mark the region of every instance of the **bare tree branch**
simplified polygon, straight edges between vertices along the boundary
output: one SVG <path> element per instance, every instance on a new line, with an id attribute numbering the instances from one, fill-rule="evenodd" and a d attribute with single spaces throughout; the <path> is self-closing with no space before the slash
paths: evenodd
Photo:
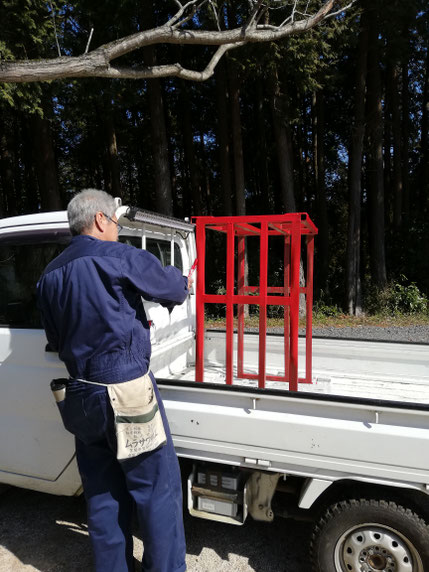
<path id="1" fill-rule="evenodd" d="M 278 27 L 267 24 L 258 24 L 261 14 L 270 5 L 259 0 L 251 2 L 252 10 L 245 26 L 228 30 L 211 30 L 193 29 L 187 25 L 192 21 L 195 10 L 208 3 L 208 10 L 212 3 L 208 0 L 190 0 L 184 5 L 178 0 L 174 1 L 179 10 L 167 23 L 151 30 L 147 30 L 113 41 L 80 56 L 62 56 L 57 58 L 41 60 L 9 61 L 0 61 L 0 82 L 24 82 L 47 81 L 63 78 L 85 77 L 126 78 L 142 78 L 176 76 L 195 81 L 204 81 L 212 75 L 219 60 L 228 50 L 249 43 L 256 43 L 276 41 L 293 34 L 302 33 L 318 25 L 326 19 L 350 7 L 355 0 L 340 10 L 333 12 L 334 7 L 338 6 L 337 0 L 326 0 L 315 14 L 302 14 L 296 17 L 298 0 L 294 0 L 292 16 L 287 17 Z M 112 61 L 143 47 L 162 43 L 166 44 L 183 45 L 217 46 L 217 49 L 207 65 L 202 71 L 184 69 L 179 63 L 144 68 L 124 67 L 111 65 Z M 285 0 L 281 7 L 286 7 L 290 4 Z"/>
<path id="2" fill-rule="evenodd" d="M 293 23 L 295 15 L 297 4 L 297 0 L 295 0 L 292 12 L 291 19 Z"/>
<path id="3" fill-rule="evenodd" d="M 195 1 L 195 4 L 189 14 L 175 24 L 174 23 L 174 28 L 176 29 L 192 20 L 198 10 L 203 6 L 210 0 L 200 0 L 199 6 Z M 188 4 L 194 4 L 194 2 L 190 3 Z"/>
<path id="4" fill-rule="evenodd" d="M 260 9 L 264 2 L 264 0 L 259 0 L 253 8 L 253 10 L 247 22 L 244 27 L 245 29 L 249 29 L 250 28 L 255 27 L 256 21 L 258 14 L 260 11 Z"/>
<path id="5" fill-rule="evenodd" d="M 218 13 L 216 8 L 212 0 L 209 0 L 209 3 L 213 11 L 217 26 L 217 28 L 220 32 L 221 28 Z"/>
<path id="6" fill-rule="evenodd" d="M 165 26 L 172 26 L 176 27 L 180 23 L 180 19 L 186 11 L 190 8 L 195 8 L 201 0 L 190 0 L 187 4 L 183 5 L 179 2 L 176 0 L 176 4 L 180 7 L 179 11 L 167 22 L 166 22 Z M 207 0 L 203 0 L 203 4 L 205 1 Z"/>
<path id="7" fill-rule="evenodd" d="M 54 33 L 56 44 L 59 58 L 60 57 L 62 56 L 58 38 L 56 24 L 56 20 L 54 8 L 52 2 L 53 1 L 49 1 L 50 8 L 53 21 Z"/>
<path id="8" fill-rule="evenodd" d="M 140 68 L 128 68 L 111 66 L 107 76 L 104 72 L 100 77 L 105 77 L 127 79 L 147 79 L 169 77 L 179 77 L 182 79 L 202 82 L 207 80 L 213 75 L 215 68 L 219 61 L 226 52 L 245 44 L 244 43 L 228 44 L 219 47 L 204 70 L 200 71 L 190 70 L 182 67 L 179 63 L 167 65 L 158 65 L 154 67 Z"/>
<path id="9" fill-rule="evenodd" d="M 340 14 L 346 11 L 352 7 L 356 1 L 357 0 L 352 0 L 348 5 L 334 12 L 329 13 L 326 17 L 325 19 L 331 18 Z"/>
<path id="10" fill-rule="evenodd" d="M 86 47 L 85 52 L 83 53 L 87 54 L 88 52 L 92 37 L 93 36 L 94 28 L 91 28 L 90 33 Z"/>

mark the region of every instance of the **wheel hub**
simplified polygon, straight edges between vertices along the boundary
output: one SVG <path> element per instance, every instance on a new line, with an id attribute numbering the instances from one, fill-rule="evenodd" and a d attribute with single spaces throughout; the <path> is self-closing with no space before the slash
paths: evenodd
<path id="1" fill-rule="evenodd" d="M 335 560 L 336 558 L 337 569 L 346 572 L 413 572 L 413 559 L 411 551 L 413 547 L 401 536 L 391 529 L 370 524 L 365 524 L 353 529 L 344 534 L 337 544 Z"/>
<path id="2" fill-rule="evenodd" d="M 388 562 L 388 557 L 387 559 L 384 555 L 378 554 L 377 553 L 369 556 L 367 560 L 368 563 L 373 569 L 378 570 L 383 570 L 385 569 Z"/>
<path id="3" fill-rule="evenodd" d="M 377 546 L 374 546 L 363 549 L 359 554 L 358 559 L 361 566 L 361 570 L 368 571 L 379 571 L 396 570 L 396 565 L 393 556 L 388 551 Z"/>

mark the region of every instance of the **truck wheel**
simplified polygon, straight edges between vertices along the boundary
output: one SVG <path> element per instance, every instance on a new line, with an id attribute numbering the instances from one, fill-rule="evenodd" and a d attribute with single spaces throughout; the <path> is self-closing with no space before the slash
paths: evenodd
<path id="1" fill-rule="evenodd" d="M 315 527 L 311 545 L 313 568 L 314 572 L 420 572 L 429 571 L 429 527 L 421 518 L 410 510 L 391 502 L 380 500 L 369 500 L 361 499 L 340 502 L 331 506 Z"/>

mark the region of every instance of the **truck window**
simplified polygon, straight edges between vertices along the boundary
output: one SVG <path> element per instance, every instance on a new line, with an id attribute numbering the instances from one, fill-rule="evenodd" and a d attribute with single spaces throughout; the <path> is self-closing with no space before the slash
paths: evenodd
<path id="1" fill-rule="evenodd" d="M 70 241 L 71 237 L 67 234 L 63 236 L 43 237 L 30 235 L 4 239 L 0 241 L 0 326 L 4 326 L 20 328 L 42 328 L 39 312 L 36 306 L 36 284 L 46 265 L 64 249 Z"/>
<path id="2" fill-rule="evenodd" d="M 170 241 L 151 238 L 146 238 L 146 250 L 157 257 L 164 266 L 171 264 L 171 256 Z M 121 235 L 119 237 L 119 241 L 141 249 L 142 241 L 140 237 L 132 236 L 127 236 Z M 183 263 L 180 248 L 178 244 L 174 242 L 174 266 L 183 272 Z"/>

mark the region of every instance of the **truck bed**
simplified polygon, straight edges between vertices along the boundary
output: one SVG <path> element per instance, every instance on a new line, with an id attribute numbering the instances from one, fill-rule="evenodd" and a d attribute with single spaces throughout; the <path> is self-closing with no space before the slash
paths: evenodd
<path id="1" fill-rule="evenodd" d="M 299 392 L 289 392 L 284 382 L 267 382 L 267 389 L 258 389 L 256 381 L 235 379 L 232 386 L 226 386 L 223 367 L 224 345 L 224 332 L 207 332 L 205 382 L 195 383 L 192 364 L 180 373 L 158 381 L 166 408 L 178 456 L 310 477 L 324 483 L 350 478 L 363 481 L 425 490 L 429 485 L 429 401 L 428 348 L 424 345 L 321 339 L 314 339 L 313 384 L 300 384 Z M 282 337 L 269 335 L 267 350 L 269 368 L 273 373 L 281 370 Z M 249 359 L 246 365 L 255 369 L 257 336 L 245 335 L 245 350 Z"/>
<path id="2" fill-rule="evenodd" d="M 299 392 L 367 398 L 412 403 L 429 404 L 429 347 L 423 344 L 318 338 L 313 340 L 313 375 L 311 384 L 299 383 Z M 225 385 L 225 333 L 218 331 L 207 331 L 205 343 L 205 356 L 204 381 L 218 385 Z M 283 336 L 270 334 L 267 338 L 267 372 L 276 375 L 284 374 L 283 355 Z M 246 372 L 257 373 L 258 347 L 258 336 L 250 333 L 245 335 L 244 342 L 245 351 L 244 360 Z M 195 380 L 194 357 L 190 352 L 187 365 L 183 364 L 169 373 L 164 370 L 160 372 L 162 378 L 189 381 Z M 257 380 L 237 379 L 235 367 L 233 385 L 241 387 L 258 388 Z M 304 360 L 305 338 L 299 338 L 299 376 L 304 376 Z M 265 386 L 269 389 L 288 390 L 288 383 L 273 381 L 267 381 Z"/>

